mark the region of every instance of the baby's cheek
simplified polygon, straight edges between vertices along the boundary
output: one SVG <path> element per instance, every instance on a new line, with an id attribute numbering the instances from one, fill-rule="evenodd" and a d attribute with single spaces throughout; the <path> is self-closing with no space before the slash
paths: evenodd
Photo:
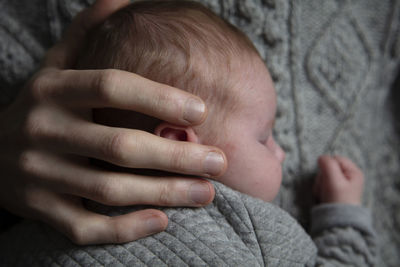
<path id="1" fill-rule="evenodd" d="M 222 177 L 218 178 L 218 181 L 236 190 L 254 197 L 267 201 L 272 201 L 278 193 L 282 178 L 282 174 L 281 165 L 279 161 L 272 152 L 268 150 L 265 146 L 250 142 L 252 143 L 241 144 L 237 144 L 236 149 L 232 149 L 235 145 L 221 147 L 225 152 L 228 158 L 228 170 Z"/>
<path id="2" fill-rule="evenodd" d="M 270 202 L 274 200 L 277 195 L 279 191 L 282 179 L 282 170 L 280 162 L 274 157 L 264 157 L 263 161 L 253 166 L 254 168 L 252 173 L 247 177 L 246 186 L 242 188 L 244 188 L 244 192 L 254 197 L 259 198 L 265 201 Z"/>
<path id="3" fill-rule="evenodd" d="M 270 159 L 269 164 L 266 164 L 266 168 L 264 176 L 264 183 L 263 183 L 265 191 L 265 194 L 263 199 L 266 201 L 270 201 L 274 200 L 278 193 L 281 185 L 282 179 L 282 168 L 280 162 L 275 157 L 274 159 Z"/>

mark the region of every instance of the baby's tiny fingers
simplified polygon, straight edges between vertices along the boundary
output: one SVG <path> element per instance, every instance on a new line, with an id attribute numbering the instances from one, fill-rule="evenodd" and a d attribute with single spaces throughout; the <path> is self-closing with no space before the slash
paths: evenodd
<path id="1" fill-rule="evenodd" d="M 321 155 L 318 160 L 318 164 L 321 174 L 321 178 L 334 178 L 338 176 L 342 176 L 343 174 L 341 169 L 337 161 L 331 156 L 325 155 Z"/>
<path id="2" fill-rule="evenodd" d="M 340 167 L 342 171 L 346 176 L 348 178 L 363 178 L 363 173 L 361 169 L 352 161 L 349 159 L 345 157 L 339 156 L 335 156 L 335 158 L 339 164 Z"/>

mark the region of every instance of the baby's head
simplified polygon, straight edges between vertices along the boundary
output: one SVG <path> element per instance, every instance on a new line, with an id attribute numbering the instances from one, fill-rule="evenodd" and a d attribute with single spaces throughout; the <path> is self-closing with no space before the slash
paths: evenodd
<path id="1" fill-rule="evenodd" d="M 216 146 L 224 151 L 228 160 L 228 171 L 218 180 L 232 188 L 270 202 L 277 195 L 281 182 L 281 164 L 284 158 L 284 152 L 274 141 L 272 134 L 276 109 L 276 97 L 275 90 L 267 69 L 254 46 L 244 34 L 200 4 L 184 1 L 159 1 L 157 2 L 138 2 L 119 11 L 92 32 L 88 45 L 78 64 L 79 69 L 100 69 L 115 68 L 135 73 L 152 80 L 185 90 L 199 96 L 206 102 L 208 109 L 208 116 L 205 122 L 199 126 L 183 127 L 160 121 L 134 112 L 106 109 L 94 111 L 94 118 L 97 122 L 112 126 L 140 129 L 152 132 L 162 137 Z"/>

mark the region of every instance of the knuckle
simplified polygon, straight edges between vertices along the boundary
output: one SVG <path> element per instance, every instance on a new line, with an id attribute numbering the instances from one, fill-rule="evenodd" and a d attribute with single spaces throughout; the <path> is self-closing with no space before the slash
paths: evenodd
<path id="1" fill-rule="evenodd" d="M 109 69 L 107 70 L 102 70 L 97 77 L 94 82 L 95 83 L 93 87 L 96 91 L 95 92 L 95 97 L 101 101 L 106 102 L 106 103 L 110 101 L 113 97 L 113 96 L 115 89 L 115 84 L 117 80 L 118 73 L 114 70 Z"/>
<path id="2" fill-rule="evenodd" d="M 120 220 L 116 220 L 111 218 L 112 222 L 112 224 L 110 225 L 112 236 L 112 242 L 115 243 L 123 243 L 127 241 L 126 229 L 126 225 L 121 222 Z"/>
<path id="3" fill-rule="evenodd" d="M 119 194 L 120 190 L 118 185 L 119 185 L 115 178 L 114 178 L 110 176 L 108 177 L 103 177 L 106 179 L 103 179 L 99 182 L 90 190 L 92 190 L 91 194 L 94 199 L 102 203 L 110 205 L 116 205 L 120 204 L 116 201 L 116 197 L 120 195 Z"/>
<path id="4" fill-rule="evenodd" d="M 37 75 L 31 79 L 28 86 L 34 99 L 39 100 L 43 99 L 44 95 L 46 94 L 45 91 L 46 85 L 48 81 L 45 75 L 39 75 L 41 74 Z"/>
<path id="5" fill-rule="evenodd" d="M 38 172 L 40 161 L 35 153 L 31 151 L 25 151 L 21 153 L 18 160 L 18 165 L 23 174 L 27 174 L 31 174 L 29 175 L 35 174 Z"/>
<path id="6" fill-rule="evenodd" d="M 48 85 L 55 79 L 54 74 L 58 74 L 53 70 L 52 71 L 46 70 L 42 70 L 34 76 L 33 77 L 28 83 L 28 87 L 32 96 L 34 100 L 39 101 L 47 100 L 50 93 L 51 86 Z"/>
<path id="7" fill-rule="evenodd" d="M 46 115 L 34 110 L 28 116 L 24 124 L 22 132 L 23 132 L 28 139 L 38 137 L 44 134 L 46 127 Z"/>
<path id="8" fill-rule="evenodd" d="M 187 147 L 183 145 L 176 145 L 172 150 L 169 164 L 172 169 L 175 170 L 182 171 L 186 171 L 185 165 L 186 159 L 187 159 L 189 155 Z"/>
<path id="9" fill-rule="evenodd" d="M 105 158 L 109 159 L 112 161 L 122 164 L 126 162 L 126 157 L 124 154 L 124 147 L 126 147 L 127 140 L 128 138 L 127 134 L 122 132 L 119 132 L 114 134 L 106 140 L 105 144 L 103 147 L 104 151 L 103 151 Z"/>
<path id="10" fill-rule="evenodd" d="M 172 94 L 171 90 L 167 90 L 166 88 L 162 88 L 160 85 L 159 87 L 155 88 L 154 100 L 157 107 L 161 109 L 167 107 L 171 106 L 170 99 L 172 98 Z"/>
<path id="11" fill-rule="evenodd" d="M 168 206 L 172 201 L 172 193 L 176 193 L 175 187 L 175 183 L 171 181 L 167 183 L 160 183 L 159 187 L 159 191 L 158 204 L 162 206 Z"/>
<path id="12" fill-rule="evenodd" d="M 65 231 L 68 238 L 74 243 L 78 245 L 85 245 L 88 243 L 87 236 L 84 225 L 81 223 L 76 223 L 76 222 L 66 226 L 66 230 Z"/>

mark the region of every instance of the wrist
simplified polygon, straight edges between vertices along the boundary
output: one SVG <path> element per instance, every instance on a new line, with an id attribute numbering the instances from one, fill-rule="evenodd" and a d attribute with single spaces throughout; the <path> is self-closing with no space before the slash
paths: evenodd
<path id="1" fill-rule="evenodd" d="M 362 195 L 360 194 L 356 194 L 348 192 L 342 192 L 334 194 L 329 194 L 321 195 L 319 199 L 321 204 L 323 203 L 328 204 L 330 203 L 335 204 L 342 204 L 357 205 L 361 205 L 362 203 Z"/>
<path id="2" fill-rule="evenodd" d="M 339 204 L 348 205 L 361 206 L 362 204 L 362 203 L 361 199 L 352 199 L 342 198 L 340 199 L 332 199 L 320 201 L 320 204 Z"/>

